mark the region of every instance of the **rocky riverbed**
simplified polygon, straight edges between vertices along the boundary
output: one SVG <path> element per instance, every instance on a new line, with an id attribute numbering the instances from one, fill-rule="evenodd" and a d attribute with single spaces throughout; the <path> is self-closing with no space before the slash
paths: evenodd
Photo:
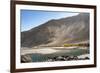
<path id="1" fill-rule="evenodd" d="M 79 60 L 89 60 L 89 57 L 87 56 L 82 57 L 82 58 L 79 56 L 55 56 L 57 57 L 48 58 L 47 62 L 48 60 L 48 62 L 57 61 L 66 61 Z M 82 56 L 83 56 L 83 55 L 82 54 Z"/>
<path id="2" fill-rule="evenodd" d="M 77 56 L 59 56 L 51 57 L 47 57 L 47 60 L 46 58 L 45 62 L 49 62 L 60 61 L 67 61 L 80 60 L 89 60 L 89 55 L 87 54 L 83 55 Z M 32 55 L 22 55 L 21 58 L 21 62 L 25 63 L 26 62 L 32 62 Z"/>
<path id="3" fill-rule="evenodd" d="M 80 60 L 88 60 L 90 58 L 89 55 L 89 49 L 84 48 L 86 49 L 81 48 L 83 49 L 79 48 L 62 48 L 64 47 L 56 48 L 58 47 L 54 48 L 56 47 L 51 48 L 45 47 L 46 48 L 42 48 L 38 49 L 40 48 L 36 49 L 38 48 L 34 49 L 22 49 L 21 52 L 21 61 L 22 63 L 31 62 L 46 62 L 61 61 L 65 61 Z"/>

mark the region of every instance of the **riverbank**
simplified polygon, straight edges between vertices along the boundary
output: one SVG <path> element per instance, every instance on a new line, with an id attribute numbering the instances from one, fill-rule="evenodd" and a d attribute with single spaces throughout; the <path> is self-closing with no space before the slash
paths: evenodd
<path id="1" fill-rule="evenodd" d="M 63 51 L 64 50 L 68 50 L 65 52 L 70 52 L 71 50 L 78 49 L 88 49 L 88 47 L 36 47 L 38 48 L 34 47 L 36 48 L 22 48 L 21 51 L 21 55 L 30 54 L 34 53 L 47 54 L 51 54 L 57 52 Z"/>
<path id="2" fill-rule="evenodd" d="M 40 46 L 39 48 L 35 48 L 31 49 L 27 48 L 21 49 L 21 61 L 24 62 L 40 62 L 51 61 L 49 60 L 54 61 L 60 61 L 59 57 L 60 57 L 62 61 L 78 60 L 82 60 L 89 59 L 89 49 L 84 48 L 86 49 L 81 48 L 83 49 L 80 48 L 82 47 L 75 48 L 77 47 L 43 47 L 41 48 Z"/>

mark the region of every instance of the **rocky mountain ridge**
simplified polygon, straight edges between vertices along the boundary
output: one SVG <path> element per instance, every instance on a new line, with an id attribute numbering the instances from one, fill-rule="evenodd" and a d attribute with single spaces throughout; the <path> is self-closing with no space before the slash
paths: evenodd
<path id="1" fill-rule="evenodd" d="M 55 19 L 49 21 L 45 23 L 40 25 L 40 26 L 33 28 L 27 31 L 21 32 L 21 47 L 28 47 L 43 46 L 62 46 L 67 43 L 76 43 L 85 42 L 89 42 L 89 13 L 81 13 L 75 16 L 63 18 L 57 20 L 53 20 Z"/>

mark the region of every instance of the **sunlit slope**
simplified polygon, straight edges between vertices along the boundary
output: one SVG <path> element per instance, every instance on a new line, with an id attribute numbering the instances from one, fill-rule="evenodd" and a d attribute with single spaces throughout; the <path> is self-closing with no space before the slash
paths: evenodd
<path id="1" fill-rule="evenodd" d="M 40 26 L 33 28 L 28 31 L 21 32 L 21 47 L 29 47 L 44 46 L 51 46 L 56 47 L 56 46 L 60 47 L 64 45 L 65 44 L 83 43 L 89 43 L 89 14 L 87 13 L 80 13 L 80 14 L 75 16 L 64 18 L 63 18 L 56 20 L 51 20 L 45 23 L 40 25 Z"/>

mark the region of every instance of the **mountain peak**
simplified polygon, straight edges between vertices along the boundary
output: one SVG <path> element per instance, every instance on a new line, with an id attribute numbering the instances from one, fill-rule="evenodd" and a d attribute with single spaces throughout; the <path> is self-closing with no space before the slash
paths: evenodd
<path id="1" fill-rule="evenodd" d="M 57 19 L 53 19 L 45 23 L 40 25 L 40 26 L 30 29 L 32 30 L 26 31 L 21 33 L 21 47 L 28 47 L 43 46 L 62 46 L 63 44 L 70 43 L 76 43 L 83 42 L 89 40 L 89 13 L 81 13 L 75 16 L 69 17 L 59 19 L 55 20 Z"/>

